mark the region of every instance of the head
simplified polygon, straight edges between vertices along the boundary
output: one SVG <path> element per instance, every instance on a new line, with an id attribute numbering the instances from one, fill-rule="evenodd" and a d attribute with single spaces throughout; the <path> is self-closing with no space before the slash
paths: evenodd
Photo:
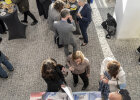
<path id="1" fill-rule="evenodd" d="M 70 14 L 69 10 L 67 9 L 62 9 L 60 14 L 62 19 L 68 20 L 67 19 L 69 18 Z"/>
<path id="2" fill-rule="evenodd" d="M 64 7 L 64 2 L 63 1 L 57 0 L 56 2 L 55 0 L 54 6 L 53 6 L 55 10 L 59 11 L 57 12 L 61 12 L 61 11 Z"/>
<path id="3" fill-rule="evenodd" d="M 54 60 L 53 62 L 50 58 L 48 59 L 43 61 L 42 66 L 40 67 L 42 67 L 41 71 L 42 75 L 42 78 L 53 78 L 54 76 L 55 69 L 55 65 Z"/>
<path id="4" fill-rule="evenodd" d="M 110 61 L 107 65 L 108 72 L 112 78 L 113 77 L 116 78 L 116 77 L 119 72 L 120 67 L 120 63 L 119 62 L 114 60 L 115 61 Z"/>
<path id="5" fill-rule="evenodd" d="M 82 63 L 84 60 L 84 55 L 81 51 L 77 51 L 73 53 L 72 56 L 72 60 L 78 64 Z"/>
<path id="6" fill-rule="evenodd" d="M 78 5 L 80 6 L 84 6 L 87 2 L 87 0 L 78 0 Z"/>
<path id="7" fill-rule="evenodd" d="M 122 95 L 116 92 L 112 92 L 110 93 L 109 94 L 109 98 L 108 96 L 109 100 L 122 100 Z"/>

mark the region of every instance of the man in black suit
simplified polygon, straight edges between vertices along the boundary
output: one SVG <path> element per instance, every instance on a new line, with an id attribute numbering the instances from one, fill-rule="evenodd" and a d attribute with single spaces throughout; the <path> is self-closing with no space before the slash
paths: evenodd
<path id="1" fill-rule="evenodd" d="M 87 4 L 87 0 L 78 0 L 78 4 L 80 7 L 78 10 L 77 17 L 78 15 L 78 20 L 81 31 L 83 37 L 78 39 L 84 39 L 84 42 L 80 45 L 83 46 L 84 46 L 88 44 L 88 40 L 87 29 L 92 19 L 91 16 L 91 11 L 92 11 L 90 6 L 91 5 Z"/>

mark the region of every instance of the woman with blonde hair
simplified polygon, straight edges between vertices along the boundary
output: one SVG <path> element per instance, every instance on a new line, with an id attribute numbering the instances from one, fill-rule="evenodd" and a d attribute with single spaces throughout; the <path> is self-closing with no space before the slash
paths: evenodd
<path id="1" fill-rule="evenodd" d="M 84 84 L 82 88 L 82 90 L 84 90 L 88 87 L 89 83 L 88 76 L 89 78 L 90 71 L 90 67 L 89 62 L 87 58 L 86 59 L 84 55 L 81 51 L 77 51 L 74 53 L 71 54 L 73 55 L 69 55 L 67 59 L 67 65 L 69 68 L 69 69 L 72 73 L 74 82 L 73 86 L 76 87 L 78 82 L 78 77 L 79 75 L 82 80 Z"/>
<path id="2" fill-rule="evenodd" d="M 58 92 L 60 90 L 62 86 L 64 86 L 65 81 L 64 83 L 64 76 L 63 78 L 60 74 L 61 72 L 58 68 L 57 70 L 56 63 L 51 59 L 46 59 L 48 60 L 44 60 L 41 67 L 42 67 L 41 71 L 42 75 L 42 77 L 45 81 L 47 84 L 47 90 L 45 91 L 50 92 Z"/>

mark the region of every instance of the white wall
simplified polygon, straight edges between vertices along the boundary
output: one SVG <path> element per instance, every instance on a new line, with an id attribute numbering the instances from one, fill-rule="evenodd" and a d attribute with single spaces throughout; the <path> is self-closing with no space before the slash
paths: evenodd
<path id="1" fill-rule="evenodd" d="M 118 25 L 117 30 L 117 38 L 120 39 L 136 38 L 140 38 L 140 0 L 116 0 L 115 13 L 117 24 Z"/>

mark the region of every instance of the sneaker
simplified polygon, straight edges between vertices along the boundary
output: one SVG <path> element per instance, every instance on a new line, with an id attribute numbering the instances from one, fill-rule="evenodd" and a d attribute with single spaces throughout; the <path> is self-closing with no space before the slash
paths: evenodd
<path id="1" fill-rule="evenodd" d="M 35 25 L 39 22 L 37 21 L 33 21 L 31 24 L 31 26 Z"/>
<path id="2" fill-rule="evenodd" d="M 14 68 L 10 69 L 12 70 L 8 70 L 10 71 L 14 71 Z"/>
<path id="3" fill-rule="evenodd" d="M 9 76 L 4 77 L 0 76 L 2 78 L 3 78 L 7 79 L 8 77 Z"/>
<path id="4" fill-rule="evenodd" d="M 29 22 L 25 20 L 21 20 L 21 22 L 26 23 L 27 23 Z"/>

